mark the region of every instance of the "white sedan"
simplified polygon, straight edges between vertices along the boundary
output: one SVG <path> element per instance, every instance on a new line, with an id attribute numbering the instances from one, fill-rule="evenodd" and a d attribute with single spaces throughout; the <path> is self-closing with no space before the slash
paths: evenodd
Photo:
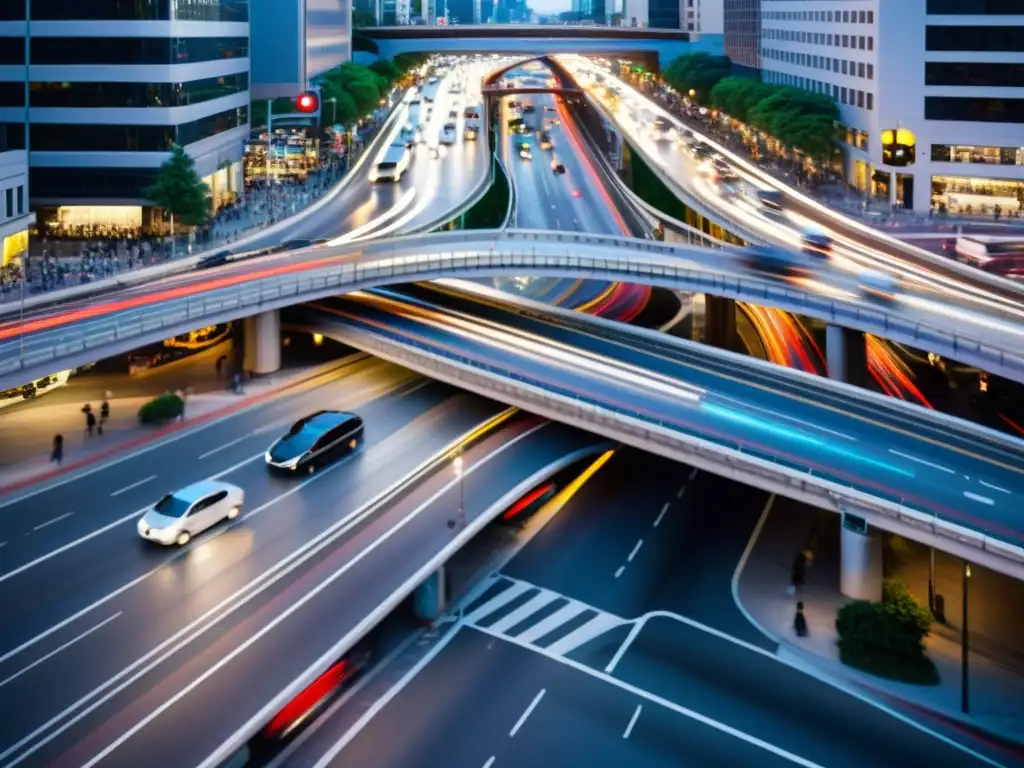
<path id="1" fill-rule="evenodd" d="M 240 487 L 217 481 L 202 481 L 185 487 L 162 498 L 147 511 L 137 524 L 138 533 L 144 539 L 167 546 L 172 545 L 184 546 L 195 536 L 223 520 L 233 520 L 240 514 L 244 501 L 244 493 Z"/>

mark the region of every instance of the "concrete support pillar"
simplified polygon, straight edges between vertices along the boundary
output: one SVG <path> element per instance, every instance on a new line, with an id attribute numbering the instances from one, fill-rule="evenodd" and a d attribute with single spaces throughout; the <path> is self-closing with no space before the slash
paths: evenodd
<path id="1" fill-rule="evenodd" d="M 244 369 L 254 375 L 265 375 L 278 371 L 281 366 L 281 345 L 280 318 L 278 310 L 274 310 L 245 318 L 244 325 Z"/>
<path id="2" fill-rule="evenodd" d="M 414 608 L 416 616 L 419 620 L 426 622 L 432 622 L 438 619 L 445 611 L 447 588 L 445 570 L 443 566 L 425 580 L 416 590 L 414 594 Z"/>
<path id="3" fill-rule="evenodd" d="M 894 170 L 890 172 L 889 187 L 889 201 L 891 206 L 895 207 L 898 201 L 897 178 L 897 172 Z"/>
<path id="4" fill-rule="evenodd" d="M 826 330 L 826 352 L 829 378 L 858 386 L 866 386 L 867 368 L 866 338 L 863 332 L 829 324 Z"/>
<path id="5" fill-rule="evenodd" d="M 716 347 L 736 351 L 739 345 L 739 339 L 736 326 L 736 306 L 734 300 L 710 295 L 705 295 L 705 324 L 706 332 L 705 337 L 708 343 Z"/>
<path id="6" fill-rule="evenodd" d="M 876 529 L 872 528 L 859 518 L 844 514 L 843 524 L 841 530 L 841 593 L 850 598 L 855 599 L 877 601 L 881 600 L 882 592 L 883 569 L 882 564 L 883 554 L 881 533 Z"/>

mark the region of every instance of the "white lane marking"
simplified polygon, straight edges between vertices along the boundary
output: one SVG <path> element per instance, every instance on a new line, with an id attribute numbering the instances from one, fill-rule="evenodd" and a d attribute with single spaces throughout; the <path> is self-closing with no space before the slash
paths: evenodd
<path id="1" fill-rule="evenodd" d="M 749 623 L 774 644 L 779 645 L 780 639 L 764 628 L 749 612 L 740 597 L 740 580 L 753 550 L 757 543 L 775 501 L 775 494 L 770 494 L 755 525 L 733 573 L 730 586 L 733 602 Z"/>
<path id="2" fill-rule="evenodd" d="M 625 569 L 625 566 L 620 566 L 616 571 L 614 575 L 616 579 L 620 578 L 623 573 Z"/>
<path id="3" fill-rule="evenodd" d="M 984 486 L 997 491 L 1005 494 L 1012 495 L 1012 492 L 1006 489 L 989 483 L 983 480 L 979 480 L 979 483 Z"/>
<path id="4" fill-rule="evenodd" d="M 693 468 L 690 473 L 687 480 L 691 481 L 695 478 L 698 472 L 697 468 Z"/>
<path id="5" fill-rule="evenodd" d="M 605 673 L 587 666 L 570 658 L 553 654 L 546 649 L 521 643 L 515 638 L 496 635 L 481 627 L 474 627 L 473 630 L 518 646 L 632 694 L 640 698 L 729 735 L 806 768 L 824 768 L 817 764 L 745 732 L 673 702 Z"/>
<path id="6" fill-rule="evenodd" d="M 32 531 L 38 531 L 43 529 L 51 525 L 61 521 L 73 515 L 75 512 L 68 512 L 41 524 L 34 527 Z"/>
<path id="7" fill-rule="evenodd" d="M 130 520 L 137 519 L 149 509 L 148 506 L 116 520 L 98 529 L 76 539 L 11 571 L 0 576 L 0 584 L 5 581 L 60 554 L 104 533 Z M 263 456 L 263 451 L 258 454 L 243 460 L 225 470 L 209 477 L 205 480 L 216 480 Z M 1 662 L 7 657 L 0 657 Z M 119 589 L 115 594 L 121 594 Z M 102 603 L 95 603 L 93 607 Z"/>
<path id="8" fill-rule="evenodd" d="M 955 471 L 951 469 L 911 455 L 890 448 L 888 452 L 901 457 L 951 474 L 955 474 Z"/>
<path id="9" fill-rule="evenodd" d="M 115 497 L 151 481 L 157 478 L 157 476 L 153 475 L 140 480 L 111 493 L 110 496 Z"/>
<path id="10" fill-rule="evenodd" d="M 553 614 L 542 620 L 525 631 L 518 634 L 518 638 L 524 642 L 533 643 L 557 628 L 565 625 L 589 609 L 589 607 L 570 599 L 568 604 L 564 606 Z"/>
<path id="11" fill-rule="evenodd" d="M 81 767 L 92 768 L 140 731 L 282 623 L 384 544 L 470 474 L 551 423 L 543 422 L 516 436 L 469 466 L 461 478 L 454 478 L 380 536 L 354 555 L 351 559 L 290 605 L 272 620 L 268 622 L 130 728 Z M 59 727 L 51 731 L 35 745 L 8 764 L 8 768 L 20 763 L 186 646 L 217 623 L 202 627 L 167 650 L 164 654 L 133 674 L 133 670 L 192 630 L 204 617 L 200 617 L 149 653 L 32 732 L 0 755 L 0 761 L 4 760 L 31 740 L 48 731 L 56 723 L 117 680 L 131 674 L 127 679 Z M 237 603 L 231 604 L 234 596 L 228 598 L 219 605 L 229 605 L 221 619 L 233 613 L 321 550 L 333 544 L 332 534 L 343 535 L 360 522 L 368 511 L 373 509 L 372 505 L 358 510 L 320 536 L 315 548 L 308 543 L 297 550 L 298 560 Z M 218 606 L 207 612 L 207 616 L 218 610 Z M 308 483 L 327 474 L 311 477 Z M 269 570 L 260 577 L 265 579 Z"/>
<path id="12" fill-rule="evenodd" d="M 988 505 L 994 505 L 994 500 L 988 497 L 982 496 L 969 491 L 964 491 L 963 494 L 966 498 Z"/>
<path id="13" fill-rule="evenodd" d="M 504 633 L 515 627 L 520 623 L 540 610 L 545 606 L 560 599 L 561 595 L 557 593 L 542 589 L 538 594 L 521 606 L 491 625 L 495 631 Z"/>
<path id="14" fill-rule="evenodd" d="M 197 459 L 202 460 L 217 453 L 241 442 L 257 434 L 255 430 L 253 432 L 243 435 L 206 452 L 199 455 Z"/>
<path id="15" fill-rule="evenodd" d="M 638 719 L 642 709 L 642 705 L 638 704 L 622 736 L 623 739 L 628 739 Z"/>
<path id="16" fill-rule="evenodd" d="M 0 688 L 26 673 L 59 653 L 77 642 L 94 633 L 120 616 L 124 613 L 120 611 L 51 651 L 0 682 Z"/>
<path id="17" fill-rule="evenodd" d="M 718 395 L 719 398 L 739 405 L 746 409 L 761 412 L 772 416 L 776 418 L 788 421 L 805 426 L 813 430 L 831 434 L 852 441 L 856 442 L 856 438 L 847 434 L 834 430 L 782 413 L 777 412 L 770 409 L 754 405 L 746 401 L 733 398 L 721 395 Z"/>
<path id="18" fill-rule="evenodd" d="M 628 623 L 630 623 L 616 616 L 602 612 L 545 649 L 549 652 L 558 655 L 563 655 L 569 653 L 609 630 Z"/>
<path id="19" fill-rule="evenodd" d="M 658 527 L 663 518 L 669 509 L 670 505 L 668 502 L 666 502 L 660 512 L 653 524 L 653 527 Z"/>
<path id="20" fill-rule="evenodd" d="M 526 582 L 514 581 L 511 585 L 481 606 L 472 613 L 465 617 L 465 621 L 473 623 L 481 620 L 526 592 L 536 587 Z"/>
<path id="21" fill-rule="evenodd" d="M 684 494 L 686 490 L 686 485 L 683 485 L 678 491 L 676 495 L 676 499 L 681 499 Z"/>
<path id="22" fill-rule="evenodd" d="M 496 756 L 492 756 L 483 764 L 482 768 L 491 768 L 496 760 Z"/>
<path id="23" fill-rule="evenodd" d="M 538 705 L 546 693 L 546 689 L 541 689 L 522 714 L 509 733 L 510 738 L 515 736 Z"/>
<path id="24" fill-rule="evenodd" d="M 641 548 L 644 542 L 644 541 L 641 537 L 627 558 L 627 562 L 632 562 L 635 557 Z"/>

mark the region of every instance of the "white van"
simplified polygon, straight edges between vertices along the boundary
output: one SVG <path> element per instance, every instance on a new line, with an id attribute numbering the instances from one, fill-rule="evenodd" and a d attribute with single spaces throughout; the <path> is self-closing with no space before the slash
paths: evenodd
<path id="1" fill-rule="evenodd" d="M 403 144 L 391 144 L 370 172 L 370 178 L 371 182 L 398 182 L 408 167 L 410 160 L 410 150 Z"/>

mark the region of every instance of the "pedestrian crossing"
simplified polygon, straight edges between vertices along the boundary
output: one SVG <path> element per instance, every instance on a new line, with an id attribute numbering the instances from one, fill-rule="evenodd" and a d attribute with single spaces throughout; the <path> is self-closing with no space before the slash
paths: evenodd
<path id="1" fill-rule="evenodd" d="M 632 622 L 602 611 L 553 591 L 519 580 L 495 574 L 482 594 L 465 609 L 463 620 L 464 624 L 543 649 L 552 654 L 564 656 L 609 631 Z"/>

